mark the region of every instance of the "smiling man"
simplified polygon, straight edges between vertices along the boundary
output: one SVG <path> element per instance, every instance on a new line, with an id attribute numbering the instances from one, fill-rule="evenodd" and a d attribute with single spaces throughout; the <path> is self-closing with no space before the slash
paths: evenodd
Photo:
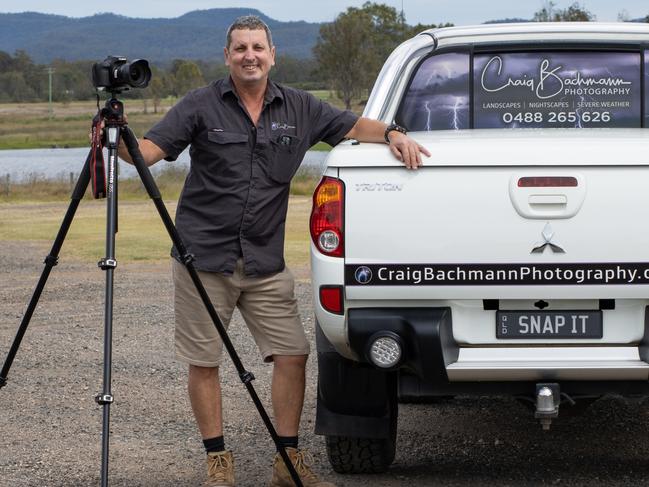
<path id="1" fill-rule="evenodd" d="M 305 451 L 298 449 L 298 430 L 305 391 L 305 369 L 309 347 L 298 313 L 293 276 L 286 267 L 283 256 L 285 226 L 290 182 L 308 149 L 320 140 L 335 145 L 347 137 L 367 142 L 387 143 L 394 154 L 407 168 L 415 169 L 421 165 L 421 154 L 430 154 L 405 134 L 405 130 L 334 108 L 306 92 L 279 85 L 269 80 L 269 72 L 275 61 L 275 49 L 268 26 L 256 16 L 245 16 L 236 20 L 228 30 L 224 55 L 231 76 L 189 93 L 168 112 L 166 116 L 147 133 L 139 145 L 146 164 L 150 165 L 162 159 L 173 160 L 190 144 L 191 165 L 177 209 L 176 224 L 188 251 L 195 256 L 194 264 L 223 322 L 227 325 L 235 307 L 239 308 L 264 361 L 273 363 L 272 402 L 277 432 L 306 487 L 327 487 L 333 484 L 319 480 L 306 461 Z M 184 266 L 177 261 L 179 253 L 173 248 L 172 269 L 175 289 L 176 357 L 189 365 L 188 391 L 193 410 L 207 453 L 208 478 L 206 486 L 234 486 L 233 454 L 225 448 L 219 375 L 223 344 Z M 294 485 L 280 456 L 276 454 L 270 484 L 277 487 Z M 120 147 L 120 155 L 129 162 L 127 151 Z M 236 462 L 245 470 L 246 459 Z"/>

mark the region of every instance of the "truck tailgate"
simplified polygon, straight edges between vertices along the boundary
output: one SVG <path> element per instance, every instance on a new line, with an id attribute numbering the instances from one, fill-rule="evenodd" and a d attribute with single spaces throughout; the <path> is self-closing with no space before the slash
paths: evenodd
<path id="1" fill-rule="evenodd" d="M 477 166 L 445 165 L 435 166 L 428 163 L 418 171 L 408 171 L 401 167 L 338 167 L 339 176 L 345 183 L 345 279 L 347 299 L 407 299 L 644 298 L 649 294 L 649 167 L 638 165 Z"/>

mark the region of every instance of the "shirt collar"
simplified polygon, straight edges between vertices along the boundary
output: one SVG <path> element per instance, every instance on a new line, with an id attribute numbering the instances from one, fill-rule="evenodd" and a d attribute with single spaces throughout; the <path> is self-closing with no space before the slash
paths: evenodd
<path id="1" fill-rule="evenodd" d="M 277 98 L 283 101 L 284 97 L 282 92 L 278 85 L 274 82 L 268 78 L 268 82 L 264 98 L 265 104 L 269 104 Z M 224 98 L 227 93 L 230 93 L 239 99 L 234 87 L 234 85 L 232 81 L 230 75 L 222 80 L 219 89 L 221 98 Z"/>

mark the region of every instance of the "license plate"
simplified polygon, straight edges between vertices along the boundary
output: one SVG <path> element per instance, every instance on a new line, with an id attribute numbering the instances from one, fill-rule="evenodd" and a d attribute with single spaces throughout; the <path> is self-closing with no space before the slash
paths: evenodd
<path id="1" fill-rule="evenodd" d="M 523 338 L 540 339 L 563 338 L 602 338 L 603 334 L 602 317 L 602 311 L 496 311 L 496 336 L 500 339 L 518 339 Z"/>

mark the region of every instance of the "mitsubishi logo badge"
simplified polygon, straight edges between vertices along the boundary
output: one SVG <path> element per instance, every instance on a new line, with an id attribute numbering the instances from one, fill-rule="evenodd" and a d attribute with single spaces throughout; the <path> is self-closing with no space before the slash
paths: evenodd
<path id="1" fill-rule="evenodd" d="M 548 246 L 551 249 L 553 253 L 565 253 L 565 251 L 556 241 L 552 242 L 554 236 L 554 232 L 549 222 L 547 222 L 542 232 L 543 241 L 535 243 L 531 253 L 543 253 Z"/>

